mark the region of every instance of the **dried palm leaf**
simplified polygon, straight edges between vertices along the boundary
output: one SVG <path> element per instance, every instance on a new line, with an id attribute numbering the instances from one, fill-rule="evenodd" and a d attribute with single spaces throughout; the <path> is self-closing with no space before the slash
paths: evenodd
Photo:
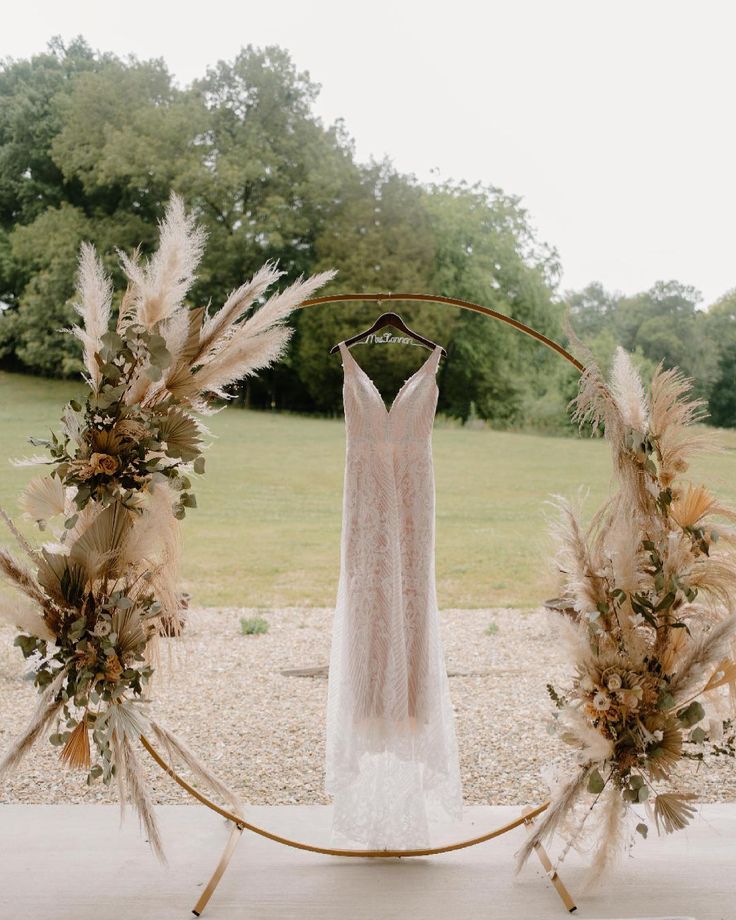
<path id="1" fill-rule="evenodd" d="M 56 476 L 43 476 L 31 480 L 19 499 L 21 510 L 32 520 L 38 522 L 45 522 L 52 518 L 65 512 L 66 504 L 65 489 L 60 479 Z"/>
<path id="2" fill-rule="evenodd" d="M 86 713 L 71 733 L 65 745 L 60 753 L 60 760 L 71 769 L 80 769 L 89 770 L 91 761 L 89 733 Z"/>
<path id="3" fill-rule="evenodd" d="M 707 692 L 729 684 L 736 683 L 736 660 L 728 659 L 724 659 L 719 665 L 713 673 L 703 689 L 703 692 Z"/>
<path id="4" fill-rule="evenodd" d="M 653 806 L 655 822 L 658 832 L 668 834 L 687 826 L 696 812 L 696 808 L 691 803 L 697 799 L 696 795 L 689 793 L 661 793 L 655 797 Z"/>
<path id="5" fill-rule="evenodd" d="M 683 747 L 683 737 L 681 729 L 674 720 L 669 720 L 662 730 L 663 736 L 655 748 L 648 753 L 648 770 L 653 779 L 659 781 L 668 779 L 671 773 L 680 761 Z"/>
<path id="6" fill-rule="evenodd" d="M 53 553 L 44 549 L 42 559 L 38 567 L 38 582 L 51 599 L 61 608 L 78 606 L 88 589 L 90 576 L 85 567 L 79 561 L 74 561 L 66 554 Z M 50 628 L 55 629 L 54 624 L 49 620 Z"/>
<path id="7" fill-rule="evenodd" d="M 94 518 L 92 522 L 71 546 L 69 556 L 70 561 L 84 567 L 92 580 L 105 576 L 114 576 L 120 574 L 120 563 L 124 545 L 131 526 L 131 515 L 120 502 L 113 502 Z"/>

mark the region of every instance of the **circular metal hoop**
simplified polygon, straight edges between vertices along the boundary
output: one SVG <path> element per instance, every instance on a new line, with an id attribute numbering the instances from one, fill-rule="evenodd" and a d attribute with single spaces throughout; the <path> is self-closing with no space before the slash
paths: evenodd
<path id="1" fill-rule="evenodd" d="M 292 848 L 320 854 L 347 857 L 372 858 L 430 856 L 458 850 L 486 842 L 530 821 L 548 808 L 550 803 L 546 801 L 525 813 L 515 820 L 476 837 L 436 847 L 408 850 L 379 850 L 337 849 L 310 844 L 284 837 L 248 822 L 242 817 L 218 805 L 189 784 L 161 756 L 148 739 L 141 735 L 140 740 L 146 750 L 162 770 L 190 795 L 204 805 L 234 824 L 238 831 L 246 830 Z M 584 365 L 558 343 L 536 330 L 506 315 L 487 307 L 460 299 L 427 294 L 386 292 L 361 294 L 355 293 L 329 295 L 304 301 L 298 309 L 342 302 L 374 302 L 403 301 L 437 303 L 457 307 L 481 314 L 504 323 L 541 343 L 561 356 L 581 373 L 585 370 Z"/>
<path id="2" fill-rule="evenodd" d="M 547 809 L 549 802 L 545 802 L 509 823 L 477 837 L 438 847 L 409 850 L 368 850 L 331 848 L 302 842 L 281 836 L 259 826 L 248 822 L 241 816 L 217 805 L 185 781 L 160 755 L 146 737 L 141 735 L 140 740 L 146 750 L 160 767 L 179 785 L 190 795 L 215 812 L 233 823 L 241 830 L 248 830 L 273 841 L 293 848 L 325 855 L 365 858 L 407 857 L 436 855 L 469 847 L 487 841 L 503 834 L 533 819 Z"/>

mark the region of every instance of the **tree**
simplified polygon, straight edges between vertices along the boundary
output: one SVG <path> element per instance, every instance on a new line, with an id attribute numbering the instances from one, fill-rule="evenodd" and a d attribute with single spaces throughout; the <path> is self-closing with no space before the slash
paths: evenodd
<path id="1" fill-rule="evenodd" d="M 609 292 L 598 282 L 592 282 L 579 292 L 571 291 L 566 292 L 564 299 L 568 308 L 572 325 L 576 333 L 584 340 L 588 341 L 613 325 L 614 320 L 621 296 Z"/>
<path id="2" fill-rule="evenodd" d="M 69 301 L 73 293 L 79 247 L 82 240 L 90 238 L 92 228 L 81 210 L 63 202 L 59 208 L 50 208 L 28 225 L 18 227 L 12 235 L 12 255 L 17 268 L 30 279 L 22 292 L 18 309 L 6 311 L 7 315 L 0 316 L 0 349 L 7 351 L 12 342 L 12 351 L 23 364 L 46 376 L 71 375 L 80 371 L 79 350 L 72 336 L 60 334 L 74 322 L 75 315 Z"/>
<path id="3" fill-rule="evenodd" d="M 436 256 L 436 239 L 422 189 L 412 178 L 398 174 L 388 162 L 370 164 L 359 172 L 345 190 L 340 206 L 315 242 L 318 268 L 338 267 L 338 276 L 326 292 L 429 291 Z M 327 352 L 333 344 L 372 324 L 381 307 L 371 302 L 364 304 L 339 304 L 306 310 L 298 319 L 296 353 L 299 376 L 315 407 L 322 411 L 337 411 L 340 403 L 341 364 L 336 358 L 328 359 Z M 366 355 L 365 368 L 381 392 L 395 392 L 417 363 L 413 348 L 370 348 Z M 422 304 L 393 302 L 382 307 L 398 311 L 408 324 L 430 338 L 447 340 L 452 322 L 434 309 Z"/>
<path id="4" fill-rule="evenodd" d="M 203 168 L 186 176 L 181 189 L 200 208 L 209 229 L 210 247 L 198 293 L 207 297 L 240 283 L 243 277 L 269 259 L 278 259 L 290 279 L 310 271 L 315 261 L 315 240 L 332 217 L 346 185 L 355 175 L 351 142 L 339 122 L 327 129 L 311 111 L 319 89 L 305 72 L 297 72 L 287 52 L 274 46 L 262 50 L 247 46 L 230 62 L 220 62 L 201 80 L 194 82 L 191 92 L 201 100 L 207 115 L 207 129 L 196 137 Z"/>
<path id="5" fill-rule="evenodd" d="M 431 290 L 479 303 L 553 336 L 560 336 L 560 309 L 552 299 L 559 269 L 556 252 L 537 240 L 527 214 L 517 198 L 490 186 L 446 183 L 429 187 L 425 195 L 437 238 L 437 255 Z M 467 420 L 472 405 L 481 417 L 499 423 L 520 423 L 533 412 L 532 404 L 544 395 L 555 356 L 506 325 L 462 310 L 453 329 L 442 385 L 441 407 L 450 414 Z M 560 417 L 564 419 L 564 406 L 560 405 Z"/>

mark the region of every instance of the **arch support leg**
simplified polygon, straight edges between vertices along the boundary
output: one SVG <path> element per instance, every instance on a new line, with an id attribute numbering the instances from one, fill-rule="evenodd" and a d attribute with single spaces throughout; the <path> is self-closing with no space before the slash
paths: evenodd
<path id="1" fill-rule="evenodd" d="M 548 877 L 552 883 L 568 912 L 573 913 L 578 908 L 563 882 L 554 868 L 548 855 L 541 843 L 537 843 L 534 848 L 537 855 Z M 524 813 L 524 823 L 527 828 L 531 829 L 534 825 L 534 818 L 528 811 Z"/>
<path id="2" fill-rule="evenodd" d="M 214 872 L 204 889 L 196 904 L 192 910 L 193 914 L 198 917 L 204 912 L 205 908 L 217 887 L 232 857 L 243 832 L 243 827 L 238 825 L 234 825 L 222 855 Z"/>

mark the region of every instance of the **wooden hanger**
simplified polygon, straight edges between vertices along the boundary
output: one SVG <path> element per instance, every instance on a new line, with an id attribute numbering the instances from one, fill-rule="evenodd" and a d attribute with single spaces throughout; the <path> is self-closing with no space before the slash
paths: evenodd
<path id="1" fill-rule="evenodd" d="M 351 337 L 345 340 L 344 343 L 347 347 L 372 334 L 384 327 L 391 326 L 395 328 L 431 350 L 439 347 L 443 357 L 446 357 L 447 353 L 444 347 L 440 346 L 410 329 L 397 313 L 390 311 L 381 314 L 370 328 Z M 331 348 L 329 353 L 332 354 L 339 349 L 339 342 Z"/>

